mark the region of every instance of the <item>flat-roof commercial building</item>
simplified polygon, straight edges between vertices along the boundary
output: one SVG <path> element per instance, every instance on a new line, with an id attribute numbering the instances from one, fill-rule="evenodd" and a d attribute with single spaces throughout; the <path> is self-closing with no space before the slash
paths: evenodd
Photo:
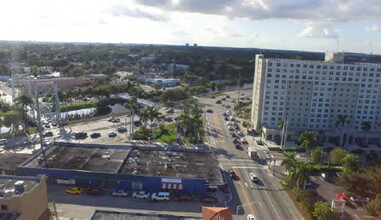
<path id="1" fill-rule="evenodd" d="M 49 219 L 49 214 L 47 194 L 46 185 L 46 176 L 41 175 L 36 177 L 16 176 L 8 176 L 0 175 L 0 219 L 6 219 L 29 220 L 33 219 L 36 220 L 45 220 Z"/>
<path id="2" fill-rule="evenodd" d="M 289 136 L 296 135 L 295 131 L 311 130 L 324 131 L 333 138 L 339 134 L 336 128 L 336 122 L 339 115 L 346 115 L 349 122 L 345 125 L 346 133 L 346 140 L 350 142 L 364 142 L 366 136 L 362 132 L 362 123 L 369 122 L 372 126 L 371 131 L 367 133 L 369 143 L 381 144 L 381 136 L 378 126 L 381 121 L 381 64 L 359 63 L 344 63 L 344 53 L 327 53 L 325 61 L 311 61 L 291 59 L 266 58 L 262 55 L 256 55 L 253 91 L 253 97 L 251 121 L 254 129 L 264 128 L 266 138 L 279 135 L 278 122 L 287 119 L 288 124 Z"/>
<path id="3" fill-rule="evenodd" d="M 140 213 L 122 212 L 112 211 L 96 210 L 91 217 L 90 220 L 200 220 L 201 218 L 194 217 L 182 216 L 166 214 L 160 214 L 144 213 Z"/>
<path id="4" fill-rule="evenodd" d="M 181 191 L 193 194 L 204 194 L 208 186 L 223 186 L 223 180 L 222 176 L 212 152 L 204 151 L 176 149 L 166 149 L 154 147 L 141 147 L 137 148 L 125 146 L 115 146 L 76 144 L 61 143 L 50 147 L 28 159 L 17 168 L 17 172 L 23 175 L 31 175 L 44 174 L 48 176 L 49 183 L 76 185 L 87 187 L 103 187 L 127 190 L 143 190 L 151 192 L 158 191 Z"/>
<path id="5" fill-rule="evenodd" d="M 147 86 L 148 85 L 159 84 L 163 87 L 172 87 L 176 86 L 176 84 L 181 82 L 181 80 L 179 79 L 172 79 L 156 78 L 150 78 L 146 79 L 146 81 Z"/>

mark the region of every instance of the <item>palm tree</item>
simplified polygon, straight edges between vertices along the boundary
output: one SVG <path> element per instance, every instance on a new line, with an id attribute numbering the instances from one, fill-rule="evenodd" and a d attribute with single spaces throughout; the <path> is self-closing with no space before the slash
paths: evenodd
<path id="1" fill-rule="evenodd" d="M 345 115 L 338 115 L 337 118 L 335 125 L 337 127 L 341 127 L 340 136 L 340 147 L 344 146 L 343 145 L 343 142 L 345 130 L 345 126 L 349 124 L 349 121 L 347 116 Z"/>
<path id="2" fill-rule="evenodd" d="M 14 100 L 16 106 L 21 106 L 21 110 L 23 115 L 24 129 L 25 130 L 28 123 L 26 122 L 27 108 L 32 106 L 32 105 L 34 102 L 33 98 L 28 94 L 26 93 L 20 93 Z"/>
<path id="3" fill-rule="evenodd" d="M 369 121 L 365 121 L 367 122 L 362 122 L 361 128 L 362 130 L 365 134 L 366 139 L 365 140 L 365 144 L 368 144 L 368 134 L 367 136 L 368 132 L 372 129 L 372 123 Z"/>
<path id="4" fill-rule="evenodd" d="M 300 135 L 299 140 L 300 143 L 301 141 L 301 147 L 305 149 L 307 152 L 307 156 L 308 154 L 308 153 L 311 149 L 316 147 L 318 144 L 318 142 L 316 138 L 314 133 L 310 131 L 305 131 Z"/>
<path id="5" fill-rule="evenodd" d="M 143 125 L 144 131 L 146 128 L 149 117 L 149 114 L 147 110 L 148 109 L 146 109 L 142 110 L 139 114 L 139 120 Z"/>
<path id="6" fill-rule="evenodd" d="M 305 186 L 304 184 L 308 179 L 307 171 L 310 170 L 311 166 L 309 163 L 305 162 L 297 162 L 294 167 L 290 169 L 290 177 L 291 175 L 290 182 L 293 187 L 296 183 L 297 188 L 299 188 L 301 183 L 303 183 L 303 186 Z"/>
<path id="7" fill-rule="evenodd" d="M 151 122 L 152 122 L 156 119 L 158 121 L 160 121 L 161 117 L 160 118 L 161 114 L 154 106 L 149 106 L 148 108 L 147 106 L 148 117 Z"/>
<path id="8" fill-rule="evenodd" d="M 286 153 L 284 154 L 286 158 L 282 161 L 281 166 L 286 167 L 284 168 L 288 171 L 294 167 L 297 162 L 296 157 L 296 153 L 294 152 L 290 152 L 292 153 Z"/>

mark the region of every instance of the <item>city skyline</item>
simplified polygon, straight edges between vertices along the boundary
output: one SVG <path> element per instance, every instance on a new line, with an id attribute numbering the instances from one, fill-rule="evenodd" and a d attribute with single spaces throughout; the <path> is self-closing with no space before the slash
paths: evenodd
<path id="1" fill-rule="evenodd" d="M 28 41 L 67 42 L 135 43 L 156 44 L 176 44 L 180 45 L 197 43 L 202 46 L 217 46 L 259 48 L 290 50 L 301 50 L 322 52 L 331 51 L 342 51 L 381 54 L 380 13 L 381 8 L 375 0 L 360 1 L 356 0 L 328 0 L 324 1 L 312 0 L 308 1 L 294 0 L 279 3 L 268 0 L 211 0 L 207 1 L 195 0 L 135 0 L 121 1 L 117 0 L 107 1 L 96 0 L 72 1 L 47 1 L 43 0 L 31 1 L 18 0 L 1 2 L 3 11 L 0 15 L 0 23 L 4 30 L 0 34 L 0 40 Z"/>

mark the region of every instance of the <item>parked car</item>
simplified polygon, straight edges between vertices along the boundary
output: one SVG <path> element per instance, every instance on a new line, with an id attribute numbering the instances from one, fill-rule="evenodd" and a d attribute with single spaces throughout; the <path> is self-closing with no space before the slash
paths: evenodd
<path id="1" fill-rule="evenodd" d="M 230 96 L 228 95 L 226 95 L 225 98 L 230 98 Z"/>
<path id="2" fill-rule="evenodd" d="M 49 137 L 53 136 L 53 132 L 51 131 L 47 132 L 43 132 L 43 137 Z"/>
<path id="3" fill-rule="evenodd" d="M 359 203 L 365 203 L 370 201 L 368 200 L 370 199 L 359 196 L 353 195 L 355 196 L 351 196 L 350 199 L 352 202 Z"/>
<path id="4" fill-rule="evenodd" d="M 237 131 L 238 135 L 243 136 L 244 136 L 244 135 L 243 131 L 238 131 L 238 133 Z"/>
<path id="5" fill-rule="evenodd" d="M 69 194 L 78 195 L 82 193 L 83 192 L 83 188 L 81 187 L 70 187 L 68 188 L 67 188 L 65 192 Z"/>
<path id="6" fill-rule="evenodd" d="M 172 108 L 168 108 L 170 109 L 166 110 L 166 113 L 174 113 L 174 109 Z"/>
<path id="7" fill-rule="evenodd" d="M 207 113 L 213 113 L 213 110 L 211 109 L 207 109 Z"/>
<path id="8" fill-rule="evenodd" d="M 233 142 L 234 144 L 238 144 L 239 142 L 240 141 L 236 138 L 233 138 Z"/>
<path id="9" fill-rule="evenodd" d="M 217 203 L 217 199 L 214 197 L 207 197 L 203 199 L 203 203 Z"/>
<path id="10" fill-rule="evenodd" d="M 249 173 L 250 178 L 252 181 L 253 182 L 258 182 L 259 179 L 258 178 L 256 174 L 254 173 Z"/>
<path id="11" fill-rule="evenodd" d="M 108 133 L 109 138 L 110 137 L 116 137 L 117 135 L 115 132 L 111 131 Z"/>
<path id="12" fill-rule="evenodd" d="M 233 169 L 229 169 L 231 170 L 228 170 L 229 175 L 231 179 L 236 180 L 238 179 L 238 177 L 234 170 Z"/>
<path id="13" fill-rule="evenodd" d="M 127 130 L 128 129 L 124 126 L 121 126 L 117 128 L 117 131 L 120 132 L 126 132 Z"/>
<path id="14" fill-rule="evenodd" d="M 150 194 L 149 192 L 141 191 L 137 191 L 133 192 L 132 198 L 148 199 L 150 198 Z"/>
<path id="15" fill-rule="evenodd" d="M 170 196 L 169 192 L 158 192 L 156 193 L 152 193 L 151 198 L 151 200 L 156 201 L 168 201 L 170 200 Z"/>
<path id="16" fill-rule="evenodd" d="M 343 200 L 347 201 L 346 202 L 347 205 L 349 202 L 346 196 L 343 194 L 338 193 L 337 195 L 336 193 L 336 199 Z"/>
<path id="17" fill-rule="evenodd" d="M 247 220 L 255 220 L 255 218 L 252 214 L 248 214 L 250 215 L 247 215 Z"/>
<path id="18" fill-rule="evenodd" d="M 101 137 L 101 134 L 99 133 L 93 133 L 89 136 L 94 139 L 97 138 Z"/>
<path id="19" fill-rule="evenodd" d="M 245 138 L 241 138 L 240 141 L 244 144 L 248 144 L 247 140 Z"/>
<path id="20" fill-rule="evenodd" d="M 217 100 L 216 103 L 217 104 L 221 104 L 223 102 L 221 100 Z"/>
<path id="21" fill-rule="evenodd" d="M 90 195 L 99 196 L 103 194 L 103 190 L 101 189 L 92 188 L 88 188 L 86 192 L 89 196 Z"/>
<path id="22" fill-rule="evenodd" d="M 124 197 L 128 196 L 128 192 L 127 192 L 123 190 L 117 190 L 113 192 L 112 195 L 113 196 Z"/>
<path id="23" fill-rule="evenodd" d="M 186 195 L 180 195 L 175 197 L 175 200 L 178 201 L 183 201 L 188 202 L 193 200 L 193 199 L 190 195 L 184 194 Z"/>
<path id="24" fill-rule="evenodd" d="M 359 148 L 351 150 L 351 153 L 356 154 L 363 154 L 365 151 L 362 149 Z"/>
<path id="25" fill-rule="evenodd" d="M 243 147 L 241 145 L 237 144 L 236 143 L 235 148 L 238 150 L 243 150 Z"/>
<path id="26" fill-rule="evenodd" d="M 87 137 L 87 133 L 85 132 L 77 132 L 79 133 L 75 133 L 75 138 L 78 139 L 86 139 Z"/>
<path id="27" fill-rule="evenodd" d="M 152 127 L 156 127 L 157 125 L 157 123 L 153 121 L 152 123 L 151 121 L 149 125 Z"/>

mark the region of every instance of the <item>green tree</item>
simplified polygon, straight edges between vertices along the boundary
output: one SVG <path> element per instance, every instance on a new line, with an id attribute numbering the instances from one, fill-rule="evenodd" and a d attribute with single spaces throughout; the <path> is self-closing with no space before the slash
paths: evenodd
<path id="1" fill-rule="evenodd" d="M 295 186 L 296 185 L 298 189 L 302 183 L 304 187 L 304 183 L 308 180 L 307 170 L 308 172 L 311 168 L 311 166 L 309 163 L 305 162 L 296 162 L 295 166 L 290 169 L 290 173 L 289 175 L 291 176 L 290 181 L 291 186 Z"/>
<path id="2" fill-rule="evenodd" d="M 281 130 L 282 130 L 284 125 L 284 121 L 281 119 L 279 119 L 278 122 L 278 129 Z"/>
<path id="3" fill-rule="evenodd" d="M 333 149 L 330 153 L 330 162 L 333 164 L 341 164 L 343 159 L 348 153 L 344 150 L 340 148 L 337 147 Z"/>
<path id="4" fill-rule="evenodd" d="M 143 129 L 146 129 L 148 120 L 149 120 L 149 113 L 147 109 L 143 109 L 139 114 L 139 120 L 143 125 Z"/>
<path id="5" fill-rule="evenodd" d="M 380 219 L 381 219 L 381 194 L 379 194 L 375 197 L 377 198 L 372 199 L 365 207 L 365 208 L 369 214 L 375 216 Z"/>
<path id="6" fill-rule="evenodd" d="M 337 118 L 335 125 L 336 127 L 340 127 L 340 142 L 339 146 L 342 147 L 343 147 L 343 142 L 345 131 L 345 126 L 349 124 L 348 116 L 344 115 L 338 115 Z"/>
<path id="7" fill-rule="evenodd" d="M 34 102 L 33 98 L 27 93 L 21 93 L 14 99 L 15 105 L 21 107 L 22 114 L 23 116 L 24 130 L 25 130 L 28 124 L 27 121 L 27 117 L 28 107 L 32 107 L 32 105 Z"/>
<path id="8" fill-rule="evenodd" d="M 315 201 L 313 208 L 314 208 L 312 213 L 314 217 L 315 217 L 319 220 L 339 220 L 340 218 L 339 214 L 331 210 L 330 204 L 328 202 L 318 201 L 316 203 Z"/>
<path id="9" fill-rule="evenodd" d="M 162 89 L 161 88 L 161 84 L 157 83 L 154 84 L 150 86 L 156 90 Z"/>
<path id="10" fill-rule="evenodd" d="M 372 128 L 372 123 L 369 121 L 365 121 L 367 122 L 363 122 L 361 125 L 361 128 L 364 133 L 365 137 L 365 144 L 368 144 L 368 133 Z"/>
<path id="11" fill-rule="evenodd" d="M 360 168 L 360 164 L 358 156 L 355 156 L 351 154 L 347 154 L 343 159 L 342 161 L 344 170 L 346 172 L 356 171 Z"/>
<path id="12" fill-rule="evenodd" d="M 318 148 L 314 149 L 311 153 L 311 161 L 316 164 L 321 164 L 323 163 L 325 154 L 324 153 L 320 148 Z"/>
<path id="13" fill-rule="evenodd" d="M 286 158 L 282 161 L 281 166 L 286 167 L 284 168 L 288 171 L 292 168 L 294 167 L 297 162 L 296 157 L 296 153 L 294 152 L 290 152 L 292 153 L 286 153 L 284 154 Z"/>
<path id="14" fill-rule="evenodd" d="M 300 135 L 299 140 L 300 144 L 301 142 L 301 147 L 305 149 L 306 149 L 307 153 L 308 152 L 312 149 L 316 147 L 318 143 L 316 138 L 313 132 L 309 131 L 305 131 Z"/>

